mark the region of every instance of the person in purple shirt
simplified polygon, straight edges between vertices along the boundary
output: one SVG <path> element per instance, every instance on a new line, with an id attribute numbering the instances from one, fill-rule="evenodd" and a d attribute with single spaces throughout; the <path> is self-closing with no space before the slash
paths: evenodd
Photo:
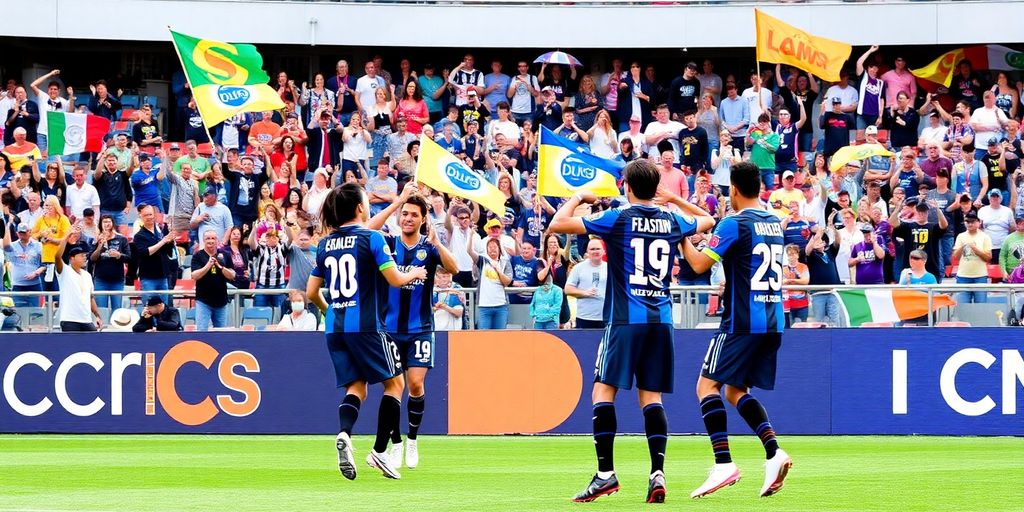
<path id="1" fill-rule="evenodd" d="M 854 281 L 857 285 L 871 285 L 884 283 L 884 269 L 883 271 L 885 253 L 881 237 L 874 235 L 874 228 L 869 224 L 865 223 L 860 225 L 860 230 L 864 236 L 864 241 L 853 245 L 849 262 L 850 268 L 855 268 Z"/>
<path id="2" fill-rule="evenodd" d="M 926 158 L 920 161 L 919 165 L 924 174 L 932 179 L 928 180 L 929 188 L 934 188 L 934 178 L 936 177 L 938 169 L 943 168 L 950 170 L 953 168 L 953 162 L 948 158 L 941 155 L 938 142 L 929 142 L 926 147 Z"/>
<path id="3" fill-rule="evenodd" d="M 878 50 L 878 45 L 873 45 L 856 61 L 856 73 L 861 76 L 859 90 L 859 101 L 857 106 L 858 122 L 857 129 L 863 129 L 870 125 L 879 126 L 882 120 L 882 114 L 885 109 L 886 83 L 879 78 L 879 66 L 877 61 L 865 62 L 870 55 Z"/>

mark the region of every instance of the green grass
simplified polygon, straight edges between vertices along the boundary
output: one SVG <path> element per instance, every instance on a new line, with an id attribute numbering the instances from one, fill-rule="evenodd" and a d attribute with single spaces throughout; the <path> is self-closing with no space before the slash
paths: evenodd
<path id="1" fill-rule="evenodd" d="M 333 436 L 89 436 L 0 435 L 0 510 L 126 510 L 149 511 L 189 510 L 218 511 L 253 510 L 292 511 L 476 511 L 639 510 L 643 505 L 649 467 L 645 440 L 640 437 L 618 437 L 616 459 L 622 492 L 590 504 L 571 504 L 568 499 L 588 482 L 594 470 L 593 446 L 590 437 L 421 437 L 421 468 L 403 471 L 401 481 L 387 480 L 363 463 L 372 440 L 362 436 L 355 438 L 360 473 L 356 481 L 345 481 L 337 471 Z M 856 437 L 784 437 L 780 440 L 795 461 L 784 491 L 769 499 L 756 498 L 762 481 L 763 452 L 755 437 L 732 437 L 733 454 L 744 473 L 743 481 L 696 503 L 687 497 L 702 481 L 712 461 L 707 441 L 701 436 L 677 436 L 670 438 L 667 467 L 669 509 L 748 511 L 897 510 L 1021 510 L 1024 503 L 1024 438 Z"/>

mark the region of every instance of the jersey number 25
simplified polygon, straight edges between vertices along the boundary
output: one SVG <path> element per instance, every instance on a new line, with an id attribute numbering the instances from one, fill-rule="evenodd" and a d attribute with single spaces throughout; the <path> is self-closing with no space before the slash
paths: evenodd
<path id="1" fill-rule="evenodd" d="M 751 291 L 764 291 L 766 290 L 777 291 L 781 290 L 782 284 L 782 266 L 783 246 L 776 244 L 759 243 L 753 249 L 753 254 L 761 257 L 761 262 L 754 275 L 751 284 Z M 769 268 L 773 275 L 768 275 Z"/>

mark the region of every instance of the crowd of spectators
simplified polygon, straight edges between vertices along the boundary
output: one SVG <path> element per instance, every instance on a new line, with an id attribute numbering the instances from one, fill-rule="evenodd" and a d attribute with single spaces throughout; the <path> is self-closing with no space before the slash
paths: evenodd
<path id="1" fill-rule="evenodd" d="M 184 82 L 174 81 L 178 123 L 161 123 L 153 115 L 158 105 L 144 104 L 132 112 L 131 129 L 109 133 L 103 152 L 61 156 L 47 154 L 46 111 L 87 112 L 114 120 L 126 109 L 101 80 L 83 101 L 57 80 L 56 70 L 24 86 L 10 79 L 0 97 L 4 146 L 0 158 L 1 235 L 6 289 L 17 291 L 57 290 L 65 284 L 57 259 L 81 258 L 96 291 L 121 290 L 137 282 L 145 306 L 145 331 L 169 326 L 174 297 L 154 291 L 173 289 L 178 279 L 195 285 L 195 322 L 201 328 L 225 326 L 231 288 L 279 291 L 255 296 L 255 306 L 274 307 L 285 329 L 315 327 L 320 322 L 294 290 L 304 288 L 322 231 L 317 217 L 330 187 L 352 181 L 365 187 L 373 215 L 417 192 L 427 200 L 429 223 L 457 259 L 458 273 L 438 272 L 434 311 L 438 325 L 450 329 L 466 327 L 467 298 L 458 289 L 475 288 L 478 327 L 505 328 L 510 304 L 527 304 L 537 327 L 600 327 L 605 274 L 601 241 L 550 234 L 546 228 L 561 199 L 537 195 L 538 130 L 542 125 L 610 160 L 652 159 L 662 172 L 662 186 L 721 217 L 732 214 L 728 197 L 730 165 L 747 158 L 762 170 L 764 206 L 782 219 L 786 242 L 785 283 L 816 285 L 941 282 L 948 275 L 965 284 L 1010 277 L 1024 258 L 1024 172 L 1021 168 L 1021 85 L 1005 73 L 978 72 L 963 60 L 951 87 L 928 93 L 917 83 L 898 54 L 887 61 L 873 45 L 831 85 L 792 67 L 770 66 L 758 72 L 717 74 L 712 60 L 684 63 L 676 73 L 614 58 L 602 72 L 494 59 L 487 70 L 478 69 L 471 53 L 450 69 L 426 64 L 415 70 L 405 58 L 391 74 L 378 57 L 357 68 L 342 59 L 332 73 L 319 73 L 298 84 L 283 71 L 272 79 L 286 109 L 239 114 L 216 126 L 204 127 Z M 496 186 L 506 196 L 505 211 L 495 211 L 421 187 L 413 187 L 421 137 L 429 137 Z M 791 318 L 842 322 L 835 296 L 789 292 L 785 302 Z M 832 156 L 850 144 L 879 144 L 893 153 L 835 164 Z M 717 283 L 716 269 L 699 276 L 681 259 L 674 274 L 681 285 Z M 120 296 L 95 296 L 99 307 L 120 308 Z M 507 287 L 541 287 L 536 293 L 506 293 Z M 17 297 L 18 306 L 39 306 L 37 297 Z M 966 293 L 960 301 L 985 302 L 984 294 Z M 623 198 L 609 198 L 594 208 L 614 208 Z M 389 219 L 382 230 L 398 233 L 397 221 Z M 570 314 L 568 297 L 575 297 L 575 315 Z"/>

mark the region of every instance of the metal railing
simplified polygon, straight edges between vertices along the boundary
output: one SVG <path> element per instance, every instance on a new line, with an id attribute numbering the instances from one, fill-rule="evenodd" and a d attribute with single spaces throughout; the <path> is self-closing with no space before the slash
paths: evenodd
<path id="1" fill-rule="evenodd" d="M 1024 285 L 998 284 L 945 284 L 909 286 L 904 285 L 838 286 L 825 285 L 787 286 L 786 291 L 804 291 L 811 295 L 812 302 L 816 293 L 850 290 L 917 290 L 927 293 L 929 311 L 933 311 L 934 298 L 938 294 L 954 294 L 958 292 L 986 292 L 1005 297 L 1005 301 L 987 303 L 997 318 L 996 325 L 1005 325 L 1003 317 L 996 312 L 1006 312 L 1008 308 L 1017 308 L 1019 301 L 1012 299 L 1019 293 L 1024 300 Z M 674 286 L 669 289 L 672 296 L 674 325 L 678 328 L 688 328 L 709 327 L 717 321 L 716 315 L 708 313 L 706 304 L 701 304 L 701 298 L 718 294 L 719 286 Z M 186 306 L 194 306 L 195 290 L 156 290 L 150 291 L 126 290 L 122 291 L 95 291 L 94 296 L 119 296 L 129 299 L 124 307 L 131 308 L 141 307 L 141 296 L 166 295 L 179 304 L 186 301 Z M 241 327 L 247 299 L 260 295 L 288 295 L 289 289 L 240 289 L 228 288 L 231 328 Z M 1 296 L 16 297 L 43 297 L 43 324 L 50 333 L 58 324 L 54 302 L 59 293 L 54 291 L 31 291 L 27 292 L 0 292 Z M 470 288 L 449 288 L 436 291 L 461 293 L 465 295 L 464 313 L 468 329 L 475 329 L 477 313 L 477 290 Z M 927 314 L 927 326 L 933 326 L 937 318 L 953 319 L 953 310 L 945 308 L 937 314 Z M 534 292 L 537 287 L 506 287 L 506 295 Z M 22 325 L 35 325 L 30 319 L 22 317 Z M 520 328 L 529 328 L 527 324 L 514 323 Z M 526 304 L 514 305 L 510 307 L 529 308 Z M 186 317 L 182 314 L 182 323 L 186 325 Z M 108 324 L 109 318 L 103 318 L 104 324 Z"/>

